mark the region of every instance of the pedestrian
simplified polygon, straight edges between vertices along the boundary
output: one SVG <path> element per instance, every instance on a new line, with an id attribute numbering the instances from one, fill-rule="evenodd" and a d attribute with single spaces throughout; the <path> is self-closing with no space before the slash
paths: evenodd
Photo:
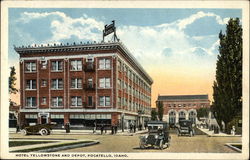
<path id="1" fill-rule="evenodd" d="M 111 133 L 113 136 L 114 132 L 114 127 L 115 126 L 111 125 Z"/>
<path id="2" fill-rule="evenodd" d="M 16 132 L 17 134 L 20 130 L 20 128 L 18 124 L 16 126 Z"/>
<path id="3" fill-rule="evenodd" d="M 142 130 L 142 124 L 139 124 L 139 130 Z"/>
<path id="4" fill-rule="evenodd" d="M 96 122 L 94 122 L 93 133 L 96 133 L 96 126 L 97 128 Z"/>
<path id="5" fill-rule="evenodd" d="M 114 130 L 115 128 L 115 135 L 117 132 L 118 126 L 116 124 Z"/>
<path id="6" fill-rule="evenodd" d="M 231 133 L 233 135 L 235 135 L 235 126 L 232 126 Z"/>
<path id="7" fill-rule="evenodd" d="M 101 134 L 103 134 L 104 126 L 105 125 L 101 124 Z"/>
<path id="8" fill-rule="evenodd" d="M 147 122 L 145 125 L 145 130 L 147 130 Z"/>
<path id="9" fill-rule="evenodd" d="M 65 127 L 66 133 L 70 133 L 70 125 L 68 121 L 65 125 Z"/>
<path id="10" fill-rule="evenodd" d="M 134 129 L 134 134 L 136 131 L 136 127 L 135 123 L 133 127 Z"/>
<path id="11" fill-rule="evenodd" d="M 130 124 L 130 132 L 132 132 L 133 126 L 132 121 Z"/>

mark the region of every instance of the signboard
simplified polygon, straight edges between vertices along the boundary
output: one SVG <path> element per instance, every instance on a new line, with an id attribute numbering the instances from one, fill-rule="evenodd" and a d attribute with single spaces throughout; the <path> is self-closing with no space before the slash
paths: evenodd
<path id="1" fill-rule="evenodd" d="M 106 36 L 114 32 L 115 30 L 115 23 L 113 20 L 112 23 L 113 24 L 107 25 L 106 24 L 103 32 L 103 36 Z"/>
<path id="2" fill-rule="evenodd" d="M 104 37 L 112 33 L 114 33 L 114 41 L 117 41 L 115 40 L 119 41 L 119 40 L 116 35 L 116 31 L 115 22 L 113 19 L 112 24 L 106 25 L 104 26 L 103 35 L 103 43 L 104 41 Z"/>

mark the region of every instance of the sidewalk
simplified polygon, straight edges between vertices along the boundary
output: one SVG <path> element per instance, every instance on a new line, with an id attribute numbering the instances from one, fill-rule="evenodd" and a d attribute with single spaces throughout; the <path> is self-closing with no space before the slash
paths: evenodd
<path id="1" fill-rule="evenodd" d="M 205 133 L 210 137 L 240 137 L 243 135 L 233 135 L 220 132 L 217 134 L 215 134 L 213 130 L 211 131 L 208 130 L 210 129 L 198 128 L 200 130 Z"/>
<path id="2" fill-rule="evenodd" d="M 90 134 L 101 135 L 101 131 L 100 130 L 96 130 L 95 134 L 94 132 L 93 134 L 93 130 L 72 130 L 71 128 L 70 133 L 66 133 L 66 131 L 64 130 L 57 129 L 53 129 L 51 134 L 58 135 L 70 134 L 74 135 L 81 134 L 88 135 Z M 124 130 L 124 132 L 121 131 L 123 130 L 118 130 L 117 134 L 114 135 L 130 136 L 134 136 L 132 135 L 147 133 L 148 131 L 146 130 L 136 131 L 136 133 L 130 133 L 129 130 Z M 9 133 L 16 133 L 16 129 L 14 128 L 9 128 Z M 103 135 L 111 135 L 111 130 L 107 130 L 105 134 L 105 131 L 103 131 Z"/>

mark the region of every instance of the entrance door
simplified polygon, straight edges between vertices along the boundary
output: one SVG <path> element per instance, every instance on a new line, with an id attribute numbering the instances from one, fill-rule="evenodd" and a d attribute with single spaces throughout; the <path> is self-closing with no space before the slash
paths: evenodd
<path id="1" fill-rule="evenodd" d="M 43 115 L 42 117 L 41 115 L 41 124 L 43 124 L 47 123 L 47 116 Z"/>

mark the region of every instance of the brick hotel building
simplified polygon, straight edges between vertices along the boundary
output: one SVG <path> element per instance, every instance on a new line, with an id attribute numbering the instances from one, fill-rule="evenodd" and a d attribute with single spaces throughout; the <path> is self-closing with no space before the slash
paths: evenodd
<path id="1" fill-rule="evenodd" d="M 15 51 L 20 55 L 21 110 L 20 111 L 21 125 L 25 123 L 44 123 L 57 122 L 58 127 L 62 127 L 65 123 L 69 122 L 71 127 L 84 127 L 93 126 L 94 122 L 98 124 L 103 123 L 109 125 L 117 125 L 121 128 L 127 128 L 130 122 L 144 125 L 145 122 L 149 120 L 151 112 L 151 86 L 153 81 L 138 62 L 121 42 L 103 43 L 95 43 L 64 45 L 54 45 L 26 47 L 15 47 Z"/>
<path id="2" fill-rule="evenodd" d="M 196 110 L 200 108 L 210 107 L 210 102 L 207 95 L 203 94 L 205 95 L 159 95 L 156 102 L 162 102 L 163 104 L 164 112 L 163 116 L 163 120 L 166 121 L 171 124 L 175 124 L 179 122 L 179 120 L 186 119 L 186 120 L 190 120 L 194 123 L 196 123 L 197 119 L 197 112 Z"/>

